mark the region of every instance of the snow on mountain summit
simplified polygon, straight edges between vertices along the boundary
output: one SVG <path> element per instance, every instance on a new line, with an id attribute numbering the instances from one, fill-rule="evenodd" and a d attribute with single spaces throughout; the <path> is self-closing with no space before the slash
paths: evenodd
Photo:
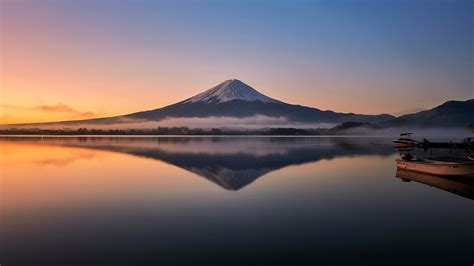
<path id="1" fill-rule="evenodd" d="M 280 103 L 280 101 L 273 99 L 262 94 L 256 90 L 241 81 L 236 79 L 234 79 L 225 81 L 218 85 L 210 89 L 192 97 L 184 101 L 184 103 L 194 103 L 198 102 L 213 103 L 221 103 L 230 101 L 234 100 L 255 101 L 259 101 L 265 103 Z"/>

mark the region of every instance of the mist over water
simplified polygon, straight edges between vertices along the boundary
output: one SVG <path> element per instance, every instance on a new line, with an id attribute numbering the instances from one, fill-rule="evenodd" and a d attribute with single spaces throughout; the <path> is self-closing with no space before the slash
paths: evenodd
<path id="1" fill-rule="evenodd" d="M 251 129 L 259 129 L 269 127 L 294 128 L 330 128 L 338 124 L 336 123 L 315 123 L 293 122 L 284 117 L 271 117 L 263 115 L 256 115 L 242 118 L 219 116 L 203 117 L 194 117 L 184 118 L 168 117 L 162 120 L 156 121 L 152 121 L 143 119 L 125 118 L 121 117 L 113 120 L 116 122 L 102 124 L 86 122 L 77 122 L 65 124 L 59 123 L 30 124 L 16 125 L 6 125 L 0 126 L 0 129 L 17 128 L 26 128 L 51 129 L 55 130 L 64 129 L 76 130 L 79 128 L 100 129 L 104 130 L 115 129 L 151 129 L 159 127 L 178 127 L 201 128 L 205 129 L 216 128 L 238 129 L 242 130 Z"/>

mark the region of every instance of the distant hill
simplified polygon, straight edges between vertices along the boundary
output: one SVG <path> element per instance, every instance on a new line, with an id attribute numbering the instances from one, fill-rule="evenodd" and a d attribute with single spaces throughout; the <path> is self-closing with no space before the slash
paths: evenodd
<path id="1" fill-rule="evenodd" d="M 403 115 L 394 119 L 392 119 L 378 124 L 384 127 L 399 127 L 403 126 L 407 127 L 461 127 L 465 128 L 474 123 L 474 99 L 463 101 L 448 101 L 434 108 L 412 114 Z"/>
<path id="2" fill-rule="evenodd" d="M 379 129 L 382 127 L 381 126 L 367 122 L 345 122 L 332 128 L 330 130 L 331 133 L 341 133 L 354 129 L 369 129 L 367 130 L 375 129 Z"/>

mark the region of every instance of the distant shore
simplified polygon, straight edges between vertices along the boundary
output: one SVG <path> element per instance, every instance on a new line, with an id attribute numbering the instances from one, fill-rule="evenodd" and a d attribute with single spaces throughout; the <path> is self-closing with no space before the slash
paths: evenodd
<path id="1" fill-rule="evenodd" d="M 0 130 L 0 135 L 65 135 L 69 135 L 73 136 L 78 135 L 133 135 L 142 136 L 165 135 L 200 136 L 213 135 L 286 135 L 304 135 L 308 136 L 315 135 L 332 135 L 336 132 L 332 132 L 331 129 L 319 129 L 283 128 L 248 129 L 221 129 L 217 128 L 205 129 L 192 129 L 185 127 L 172 127 L 168 128 L 146 129 L 108 129 L 110 130 L 94 129 L 80 128 L 76 130 L 60 129 L 8 129 Z"/>
<path id="2" fill-rule="evenodd" d="M 363 136 L 396 136 L 402 132 L 416 132 L 419 136 L 440 135 L 456 137 L 466 136 L 471 138 L 474 128 L 470 127 L 464 128 L 436 128 L 414 127 L 386 128 L 366 122 L 346 122 L 331 128 L 292 128 L 286 127 L 246 128 L 205 128 L 171 127 L 145 128 L 139 129 L 135 128 L 125 129 L 108 129 L 80 128 L 74 129 L 68 128 L 58 129 L 36 128 L 8 128 L 0 129 L 0 135 L 7 136 L 20 135 L 27 136 L 123 136 L 164 136 L 168 135 L 181 136 L 338 136 L 352 136 L 356 135 Z"/>

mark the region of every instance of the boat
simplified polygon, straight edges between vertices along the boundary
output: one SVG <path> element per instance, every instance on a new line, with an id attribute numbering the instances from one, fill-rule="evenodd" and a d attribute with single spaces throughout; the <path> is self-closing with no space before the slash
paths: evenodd
<path id="1" fill-rule="evenodd" d="M 406 148 L 415 147 L 419 146 L 420 142 L 414 140 L 410 138 L 410 137 L 412 133 L 401 133 L 399 138 L 393 141 L 394 143 L 395 148 Z"/>
<path id="2" fill-rule="evenodd" d="M 434 142 L 424 139 L 421 141 L 417 141 L 410 138 L 412 133 L 401 133 L 399 139 L 393 140 L 395 148 L 399 149 L 408 148 L 417 148 L 428 149 L 432 148 L 451 149 L 474 149 L 474 142 L 471 140 L 474 138 L 466 138 L 461 142 Z"/>
<path id="3" fill-rule="evenodd" d="M 401 159 L 396 159 L 397 167 L 401 169 L 419 172 L 436 175 L 445 176 L 455 176 L 474 177 L 474 161 L 468 159 L 447 157 L 429 158 L 421 158 L 413 157 L 409 154 L 404 154 Z"/>
<path id="4" fill-rule="evenodd" d="M 434 175 L 424 173 L 420 172 L 412 171 L 400 168 L 397 168 L 396 177 L 400 178 L 403 182 L 410 182 L 412 181 L 424 184 L 456 194 L 470 199 L 474 199 L 474 179 L 470 178 L 458 177 L 450 177 Z"/>

